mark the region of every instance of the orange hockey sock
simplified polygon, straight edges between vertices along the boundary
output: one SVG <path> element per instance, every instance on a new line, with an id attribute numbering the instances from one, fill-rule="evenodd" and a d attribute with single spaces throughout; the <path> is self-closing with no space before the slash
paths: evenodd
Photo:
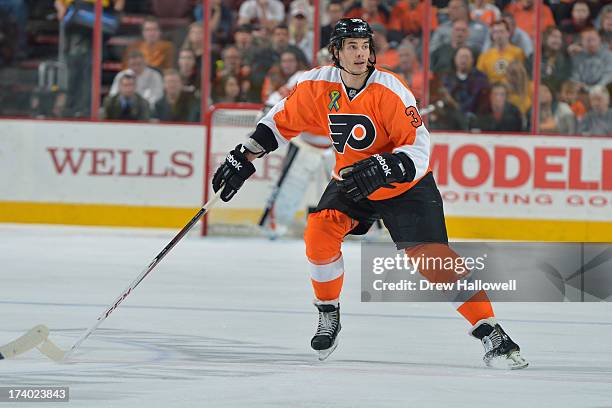
<path id="1" fill-rule="evenodd" d="M 490 301 L 485 291 L 481 290 L 475 294 L 467 301 L 457 308 L 457 311 L 467 320 L 474 326 L 478 321 L 492 317 L 494 317 L 494 312 Z"/>
<path id="2" fill-rule="evenodd" d="M 306 252 L 311 268 L 311 281 L 317 300 L 333 300 L 339 297 L 343 285 L 344 269 L 342 254 L 340 250 L 344 236 L 354 227 L 352 218 L 336 210 L 323 210 L 309 215 L 304 237 L 306 246 Z"/>
<path id="3" fill-rule="evenodd" d="M 482 319 L 494 317 L 493 309 L 490 301 L 485 291 L 482 290 L 469 297 L 469 299 L 458 306 L 457 311 L 467 320 L 473 325 Z M 456 259 L 460 256 L 448 246 L 444 244 L 432 243 L 427 243 L 408 248 L 405 252 L 411 257 L 418 258 L 416 257 L 437 258 L 446 259 L 451 258 Z M 420 268 L 419 272 L 431 282 L 437 283 L 454 282 L 462 275 L 458 273 L 451 269 L 440 269 L 434 261 L 430 265 Z M 466 293 L 464 299 L 470 294 Z"/>

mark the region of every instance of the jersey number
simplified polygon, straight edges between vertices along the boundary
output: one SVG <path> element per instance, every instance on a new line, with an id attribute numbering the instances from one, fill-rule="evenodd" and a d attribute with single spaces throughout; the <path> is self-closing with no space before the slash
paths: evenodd
<path id="1" fill-rule="evenodd" d="M 364 115 L 342 114 L 329 114 L 330 137 L 336 150 L 340 153 L 344 153 L 346 145 L 350 146 L 354 150 L 364 150 L 370 147 L 373 143 L 376 137 L 376 130 L 372 121 L 369 117 Z"/>
<path id="2" fill-rule="evenodd" d="M 411 123 L 413 127 L 417 128 L 423 124 L 422 120 L 417 109 L 413 106 L 410 106 L 406 108 L 405 112 L 408 117 L 412 119 Z"/>

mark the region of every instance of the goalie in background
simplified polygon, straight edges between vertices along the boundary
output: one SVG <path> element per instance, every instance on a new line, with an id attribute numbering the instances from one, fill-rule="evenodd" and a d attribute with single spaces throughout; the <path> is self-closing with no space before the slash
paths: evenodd
<path id="1" fill-rule="evenodd" d="M 312 187 L 319 197 L 332 175 L 335 160 L 331 141 L 327 135 L 316 135 L 304 132 L 290 141 L 279 176 L 271 192 L 258 224 L 270 239 L 274 239 L 284 236 L 293 226 L 303 230 L 303 225 L 296 225 L 296 214 L 299 210 L 312 208 L 306 203 L 306 195 Z M 297 60 L 293 61 L 289 56 L 290 52 L 284 52 L 280 62 L 282 71 L 294 72 L 285 83 L 269 94 L 265 102 L 265 107 L 259 119 L 263 118 L 273 107 L 284 99 L 292 92 L 305 71 L 292 69 L 291 64 L 297 64 Z M 331 63 L 329 53 L 321 52 L 317 56 L 319 65 L 325 65 Z"/>

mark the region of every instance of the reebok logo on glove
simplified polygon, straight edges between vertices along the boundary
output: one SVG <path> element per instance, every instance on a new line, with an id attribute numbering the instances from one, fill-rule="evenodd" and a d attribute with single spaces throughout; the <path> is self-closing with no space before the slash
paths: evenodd
<path id="1" fill-rule="evenodd" d="M 385 159 L 385 158 L 378 154 L 373 155 L 373 157 L 375 157 L 379 163 L 381 167 L 384 172 L 385 177 L 389 177 L 392 173 L 391 169 L 388 165 Z"/>
<path id="2" fill-rule="evenodd" d="M 236 170 L 240 171 L 242 168 L 242 164 L 232 156 L 231 152 L 227 157 L 226 159 Z"/>

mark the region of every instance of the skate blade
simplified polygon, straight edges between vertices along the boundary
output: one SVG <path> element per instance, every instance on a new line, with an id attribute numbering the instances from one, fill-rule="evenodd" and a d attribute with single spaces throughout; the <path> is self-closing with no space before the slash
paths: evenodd
<path id="1" fill-rule="evenodd" d="M 521 356 L 519 351 L 514 351 L 506 356 L 502 356 L 494 358 L 489 360 L 485 360 L 485 364 L 489 367 L 497 369 L 508 369 L 513 370 L 526 368 L 530 364 Z"/>
<path id="2" fill-rule="evenodd" d="M 336 340 L 333 345 L 329 348 L 324 350 L 317 350 L 318 354 L 318 359 L 319 361 L 323 361 L 327 359 L 333 352 L 337 347 L 338 345 L 338 340 L 336 337 Z"/>
<path id="3" fill-rule="evenodd" d="M 518 351 L 517 351 L 510 353 L 507 358 L 508 366 L 511 370 L 526 368 L 529 364 L 520 354 Z"/>

